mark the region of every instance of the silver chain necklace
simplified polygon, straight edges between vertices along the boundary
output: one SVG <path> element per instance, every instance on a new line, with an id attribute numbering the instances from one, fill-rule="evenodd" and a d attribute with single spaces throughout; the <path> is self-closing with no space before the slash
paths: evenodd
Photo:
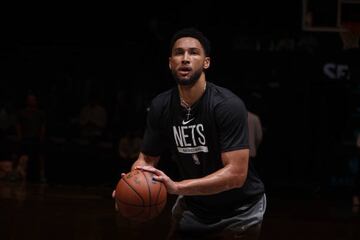
<path id="1" fill-rule="evenodd" d="M 182 106 L 186 109 L 187 112 L 186 117 L 187 115 L 187 120 L 189 120 L 191 115 L 191 108 L 190 104 L 187 103 L 180 95 L 179 93 L 181 105 Z M 203 89 L 203 92 L 205 92 L 206 88 L 206 81 Z"/>
<path id="2" fill-rule="evenodd" d="M 189 105 L 181 96 L 180 98 L 181 102 L 181 106 L 183 106 L 187 111 L 187 115 L 186 113 L 187 119 L 188 120 L 189 120 L 191 115 L 191 106 L 189 106 Z"/>

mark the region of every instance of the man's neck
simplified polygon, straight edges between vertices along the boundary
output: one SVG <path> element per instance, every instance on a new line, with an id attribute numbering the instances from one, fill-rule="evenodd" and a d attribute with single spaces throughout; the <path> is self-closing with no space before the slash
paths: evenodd
<path id="1" fill-rule="evenodd" d="M 200 78 L 194 85 L 188 86 L 178 85 L 178 87 L 180 98 L 181 99 L 188 105 L 190 106 L 194 104 L 204 93 L 206 88 L 206 83 L 205 76 L 203 73 Z"/>

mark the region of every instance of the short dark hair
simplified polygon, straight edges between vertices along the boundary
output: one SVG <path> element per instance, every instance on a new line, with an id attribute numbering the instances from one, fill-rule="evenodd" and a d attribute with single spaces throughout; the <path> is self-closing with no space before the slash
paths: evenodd
<path id="1" fill-rule="evenodd" d="M 210 46 L 210 42 L 206 36 L 200 31 L 195 28 L 191 28 L 184 28 L 176 32 L 172 37 L 170 43 L 170 54 L 171 56 L 172 49 L 176 41 L 181 38 L 185 37 L 189 37 L 197 39 L 201 44 L 204 50 L 206 56 L 210 56 L 211 47 Z"/>

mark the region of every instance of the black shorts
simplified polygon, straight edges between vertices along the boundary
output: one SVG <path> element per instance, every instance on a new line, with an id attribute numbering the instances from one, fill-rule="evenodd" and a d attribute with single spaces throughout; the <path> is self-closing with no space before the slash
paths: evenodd
<path id="1" fill-rule="evenodd" d="M 260 235 L 261 225 L 266 208 L 266 196 L 265 194 L 254 204 L 248 204 L 234 210 L 235 214 L 231 217 L 221 219 L 220 221 L 209 224 L 205 224 L 199 217 L 195 215 L 188 209 L 182 196 L 179 196 L 172 210 L 173 218 L 172 235 L 187 237 L 187 236 L 195 238 L 201 237 L 201 239 L 216 236 L 229 236 L 229 240 L 238 236 L 249 236 L 245 239 L 255 239 Z M 173 238 L 177 240 L 177 237 Z"/>

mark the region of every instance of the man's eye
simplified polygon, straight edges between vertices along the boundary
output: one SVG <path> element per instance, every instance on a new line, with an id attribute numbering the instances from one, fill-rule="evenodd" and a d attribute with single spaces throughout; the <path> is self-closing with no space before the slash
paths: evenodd
<path id="1" fill-rule="evenodd" d="M 184 53 L 185 52 L 181 49 L 174 49 L 173 54 L 176 55 L 180 55 Z"/>

